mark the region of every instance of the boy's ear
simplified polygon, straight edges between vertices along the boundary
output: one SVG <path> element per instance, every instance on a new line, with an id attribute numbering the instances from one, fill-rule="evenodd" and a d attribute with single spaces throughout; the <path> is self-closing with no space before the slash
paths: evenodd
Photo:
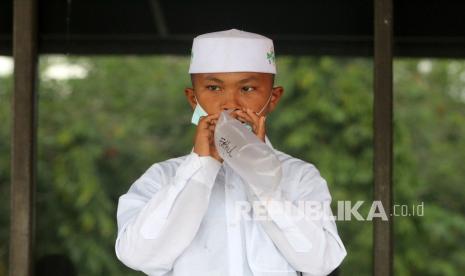
<path id="1" fill-rule="evenodd" d="M 281 86 L 276 86 L 278 87 L 273 87 L 272 92 L 272 96 L 271 96 L 269 112 L 272 112 L 276 107 L 281 97 L 284 92 L 284 88 Z"/>
<path id="2" fill-rule="evenodd" d="M 197 103 L 193 88 L 185 88 L 184 92 L 187 99 L 193 110 L 194 109 L 195 109 Z"/>

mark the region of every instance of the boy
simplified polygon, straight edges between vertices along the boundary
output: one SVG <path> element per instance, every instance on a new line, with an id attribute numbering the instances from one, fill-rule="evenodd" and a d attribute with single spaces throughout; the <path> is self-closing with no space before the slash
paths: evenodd
<path id="1" fill-rule="evenodd" d="M 299 212 L 300 202 L 316 202 L 328 207 L 331 199 L 326 182 L 313 165 L 273 149 L 265 131 L 265 116 L 274 110 L 284 90 L 279 86 L 274 87 L 275 63 L 273 43 L 269 38 L 256 34 L 233 29 L 225 31 L 204 34 L 194 38 L 190 68 L 193 87 L 184 89 L 187 99 L 195 111 L 191 121 L 197 125 L 193 149 L 190 154 L 155 164 L 133 183 L 128 192 L 120 197 L 117 214 L 118 232 L 115 248 L 117 256 L 128 267 L 153 275 L 207 276 L 296 275 L 299 271 L 306 275 L 327 275 L 341 263 L 346 254 L 345 248 L 339 237 L 330 208 L 310 209 L 319 219 L 312 218 L 306 212 L 303 218 L 291 215 Z M 222 110 L 233 110 L 232 116 L 242 122 L 248 124 L 253 132 L 272 149 L 281 162 L 282 174 L 279 188 L 268 198 L 249 197 L 250 186 L 225 163 L 216 150 L 213 137 L 217 119 Z M 269 219 L 248 219 L 236 216 L 239 204 L 243 213 L 255 215 L 260 212 L 271 215 Z M 277 212 L 267 202 L 273 202 L 275 207 L 289 206 L 281 212 Z M 243 208 L 245 203 L 254 201 L 253 208 Z"/>

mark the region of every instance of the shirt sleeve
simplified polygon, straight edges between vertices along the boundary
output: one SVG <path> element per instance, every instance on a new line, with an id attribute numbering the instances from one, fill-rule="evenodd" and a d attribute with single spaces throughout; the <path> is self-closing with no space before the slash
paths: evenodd
<path id="1" fill-rule="evenodd" d="M 158 164 L 154 165 L 137 180 L 133 184 L 128 192 L 120 197 L 117 211 L 118 233 L 115 245 L 116 254 L 119 260 L 132 269 L 139 270 L 150 275 L 161 275 L 171 270 L 176 259 L 192 241 L 197 232 L 208 207 L 212 188 L 221 165 L 219 161 L 209 156 L 201 157 L 192 151 L 176 170 L 174 177 L 168 174 L 169 168 L 164 168 Z"/>
<path id="2" fill-rule="evenodd" d="M 326 275 L 338 267 L 346 255 L 346 250 L 338 234 L 337 229 L 330 206 L 331 198 L 326 181 L 321 177 L 319 172 L 313 165 L 307 164 L 300 179 L 287 179 L 298 182 L 295 200 L 287 199 L 281 189 L 275 191 L 271 196 L 260 198 L 249 191 L 249 197 L 256 202 L 252 204 L 254 213 L 267 214 L 266 219 L 259 219 L 262 227 L 289 263 L 298 271 L 303 272 L 303 276 Z"/>

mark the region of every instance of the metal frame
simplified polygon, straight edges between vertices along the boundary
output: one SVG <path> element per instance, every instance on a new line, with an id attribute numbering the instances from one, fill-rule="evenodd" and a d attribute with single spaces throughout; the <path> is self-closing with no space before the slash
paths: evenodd
<path id="1" fill-rule="evenodd" d="M 36 167 L 37 107 L 36 81 L 37 75 L 37 0 L 15 0 L 14 5 L 13 51 L 14 59 L 14 92 L 12 100 L 12 109 L 13 113 L 11 149 L 11 205 L 10 248 L 10 276 L 24 276 L 33 274 L 34 248 L 35 195 Z"/>
<path id="2" fill-rule="evenodd" d="M 373 275 L 380 276 L 387 276 L 393 274 L 393 241 L 392 237 L 393 221 L 393 217 L 388 214 L 392 213 L 392 167 L 393 144 L 393 125 L 392 121 L 393 113 L 393 35 L 393 0 L 374 0 L 374 103 L 373 121 L 374 137 L 374 200 L 381 201 L 388 217 L 388 221 L 383 221 L 379 218 L 374 218 L 373 239 Z"/>

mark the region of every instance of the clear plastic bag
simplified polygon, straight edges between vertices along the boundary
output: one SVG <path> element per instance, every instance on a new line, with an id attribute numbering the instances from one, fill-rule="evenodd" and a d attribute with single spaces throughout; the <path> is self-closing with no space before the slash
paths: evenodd
<path id="1" fill-rule="evenodd" d="M 275 192 L 278 187 L 282 177 L 282 170 L 281 163 L 271 148 L 257 137 L 254 133 L 250 131 L 239 121 L 229 115 L 230 111 L 223 111 L 220 116 L 216 125 L 214 136 L 215 138 L 215 145 L 219 154 L 228 165 L 246 181 L 257 196 L 261 198 L 270 196 Z"/>

